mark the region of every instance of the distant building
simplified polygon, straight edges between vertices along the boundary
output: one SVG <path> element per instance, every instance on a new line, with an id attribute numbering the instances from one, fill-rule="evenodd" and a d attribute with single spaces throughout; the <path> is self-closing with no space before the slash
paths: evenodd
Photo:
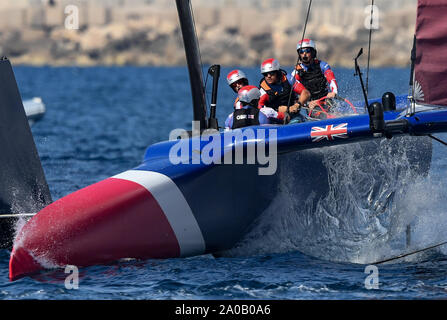
<path id="1" fill-rule="evenodd" d="M 2 0 L 0 3 L 0 9 L 7 8 L 20 7 L 49 5 L 53 6 L 59 4 L 65 5 L 78 3 L 91 4 L 96 6 L 117 7 L 148 6 L 157 6 L 172 7 L 176 0 L 70 0 Z M 247 7 L 263 9 L 270 8 L 307 7 L 309 0 L 246 0 L 242 1 L 238 0 L 191 0 L 194 6 L 198 6 L 222 8 L 227 6 L 232 7 Z M 343 10 L 349 7 L 364 7 L 370 4 L 371 0 L 342 0 L 338 1 L 328 0 L 316 0 L 312 2 L 313 8 L 319 8 L 323 7 Z M 409 5 L 416 5 L 418 0 L 376 0 L 375 4 L 384 9 L 394 9 Z"/>
<path id="2" fill-rule="evenodd" d="M 138 19 L 149 19 L 159 13 L 160 9 L 167 11 L 175 8 L 175 0 L 5 0 L 1 0 L 0 5 L 0 28 L 42 28 L 62 26 L 65 18 L 64 8 L 68 5 L 75 5 L 79 7 L 79 13 L 80 23 L 83 27 L 103 25 L 114 23 L 122 23 L 127 20 Z M 227 23 L 228 17 L 237 15 L 239 20 L 243 20 L 241 24 L 245 23 L 244 16 L 253 18 L 253 14 L 268 14 L 270 10 L 290 8 L 289 13 L 289 19 L 294 19 L 291 24 L 297 21 L 303 22 L 309 1 L 307 0 L 191 0 L 196 11 L 203 9 L 200 17 L 211 23 Z M 370 4 L 370 0 L 314 0 L 312 5 L 309 23 L 343 27 L 362 20 L 365 15 L 364 10 Z M 384 12 L 410 6 L 416 7 L 417 0 L 376 0 L 375 4 Z M 220 14 L 211 11 L 222 9 Z M 154 13 L 154 9 L 159 11 Z"/>

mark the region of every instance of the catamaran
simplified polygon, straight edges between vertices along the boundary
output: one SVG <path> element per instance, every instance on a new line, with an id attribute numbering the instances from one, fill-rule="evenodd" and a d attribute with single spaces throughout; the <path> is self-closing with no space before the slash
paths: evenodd
<path id="1" fill-rule="evenodd" d="M 185 257 L 210 253 L 217 254 L 236 245 L 253 226 L 256 220 L 270 205 L 277 192 L 283 169 L 274 171 L 287 161 L 299 159 L 299 163 L 286 167 L 290 176 L 298 177 L 296 187 L 304 201 L 327 194 L 331 180 L 322 153 L 312 151 L 351 145 L 360 148 L 367 154 L 377 153 L 381 141 L 391 138 L 389 158 L 399 156 L 404 151 L 416 175 L 425 176 L 429 169 L 432 150 L 432 134 L 447 131 L 447 95 L 443 59 L 447 54 L 447 46 L 443 41 L 447 35 L 446 23 L 442 16 L 447 10 L 447 5 L 441 0 L 419 0 L 415 39 L 414 78 L 410 95 L 398 101 L 405 104 L 405 111 L 384 108 L 384 104 L 393 106 L 393 101 L 368 100 L 365 95 L 365 114 L 347 115 L 315 122 L 311 121 L 286 125 L 271 125 L 255 126 L 224 132 L 200 130 L 217 128 L 215 112 L 219 68 L 209 70 L 214 79 L 210 115 L 208 119 L 202 72 L 190 1 L 176 0 L 187 58 L 193 101 L 194 118 L 200 129 L 180 134 L 182 139 L 161 142 L 148 147 L 142 163 L 136 167 L 89 186 L 52 202 L 31 135 L 25 129 L 26 143 L 33 168 L 28 174 L 38 177 L 20 189 L 23 198 L 34 197 L 34 205 L 22 208 L 22 212 L 38 212 L 19 231 L 14 241 L 9 267 L 9 278 L 13 280 L 44 269 L 74 265 L 81 267 L 106 263 L 125 258 L 147 259 Z M 9 62 L 3 59 L 0 63 L 0 71 L 9 77 L 8 87 L 0 89 L 1 99 L 11 92 L 15 92 L 9 103 L 20 100 Z M 253 162 L 247 161 L 249 150 L 267 150 L 263 157 L 273 156 L 277 164 L 267 163 L 258 157 Z M 8 194 L 3 209 L 10 210 L 17 195 Z M 237 151 L 242 151 L 244 161 L 237 163 Z M 362 170 L 375 170 L 374 163 L 368 163 Z M 24 181 L 17 170 L 16 181 Z M 409 139 L 411 143 L 400 143 L 402 138 Z M 390 161 L 389 166 L 397 165 L 395 161 Z"/>

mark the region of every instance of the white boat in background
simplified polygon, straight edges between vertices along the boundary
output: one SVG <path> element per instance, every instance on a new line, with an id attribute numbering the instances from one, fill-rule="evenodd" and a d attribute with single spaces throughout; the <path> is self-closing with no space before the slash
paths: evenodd
<path id="1" fill-rule="evenodd" d="M 34 97 L 34 98 L 26 100 L 23 101 L 23 103 L 24 109 L 30 125 L 39 120 L 43 117 L 46 111 L 45 105 L 40 97 Z"/>

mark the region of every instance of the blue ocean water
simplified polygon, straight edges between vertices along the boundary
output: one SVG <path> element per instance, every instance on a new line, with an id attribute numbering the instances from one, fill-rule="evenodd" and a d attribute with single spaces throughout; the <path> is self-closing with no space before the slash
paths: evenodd
<path id="1" fill-rule="evenodd" d="M 9 250 L 0 250 L 0 299 L 440 299 L 447 298 L 447 259 L 445 246 L 413 259 L 378 266 L 378 289 L 368 289 L 365 285 L 369 272 L 365 272 L 366 264 L 347 262 L 334 262 L 330 259 L 315 258 L 292 249 L 285 249 L 282 243 L 264 243 L 261 236 L 257 241 L 256 250 L 248 250 L 219 258 L 209 255 L 180 259 L 129 261 L 80 269 L 79 289 L 66 289 L 64 281 L 67 275 L 62 271 L 50 271 L 13 282 L 8 281 Z M 41 96 L 48 109 L 45 117 L 31 127 L 53 198 L 57 199 L 80 188 L 139 165 L 147 145 L 166 139 L 173 128 L 190 128 L 192 115 L 190 89 L 187 69 L 182 67 L 96 67 L 92 68 L 14 67 L 16 77 L 23 99 Z M 420 227 L 417 231 L 421 246 L 432 245 L 432 241 L 447 240 L 445 194 L 439 194 L 432 200 L 421 191 L 418 196 L 428 217 L 436 216 L 432 227 Z M 409 69 L 372 69 L 370 76 L 370 97 L 380 97 L 386 90 L 404 95 L 408 90 Z M 418 187 L 422 190 L 443 189 L 447 165 L 444 147 L 434 143 L 434 162 L 438 170 Z M 354 101 L 362 99 L 358 78 L 353 77 L 353 69 L 335 69 L 341 90 L 341 95 Z M 232 107 L 234 94 L 221 78 L 217 113 L 221 126 Z M 257 84 L 259 77 L 259 68 L 244 68 L 252 83 Z M 230 68 L 224 68 L 221 75 L 226 75 Z M 208 94 L 211 89 L 211 81 L 208 81 Z"/>

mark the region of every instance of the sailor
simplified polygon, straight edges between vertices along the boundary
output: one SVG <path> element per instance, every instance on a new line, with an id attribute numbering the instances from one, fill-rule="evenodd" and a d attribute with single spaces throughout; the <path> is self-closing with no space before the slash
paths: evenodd
<path id="1" fill-rule="evenodd" d="M 256 86 L 248 85 L 243 87 L 239 90 L 238 95 L 239 100 L 242 107 L 233 111 L 227 118 L 225 125 L 226 130 L 240 128 L 253 125 L 268 124 L 270 123 L 269 118 L 263 113 L 258 109 L 258 105 L 261 94 L 259 89 Z"/>
<path id="2" fill-rule="evenodd" d="M 237 94 L 240 89 L 245 86 L 249 85 L 249 83 L 248 79 L 243 71 L 236 69 L 237 70 L 232 70 L 227 76 L 227 80 L 228 84 L 233 91 Z M 236 99 L 234 103 L 234 109 L 241 109 L 242 107 L 238 97 L 236 97 Z"/>
<path id="3" fill-rule="evenodd" d="M 297 51 L 300 63 L 295 68 L 291 74 L 290 80 L 291 82 L 296 81 L 300 82 L 305 88 L 309 90 L 311 95 L 309 104 L 309 108 L 312 110 L 319 105 L 318 100 L 326 96 L 328 98 L 334 98 L 338 92 L 338 85 L 334 74 L 329 64 L 316 58 L 317 54 L 316 46 L 313 40 L 309 39 L 304 39 L 297 44 Z"/>
<path id="4" fill-rule="evenodd" d="M 260 83 L 261 98 L 259 102 L 259 108 L 269 107 L 279 112 L 284 113 L 286 112 L 292 115 L 298 113 L 303 105 L 307 102 L 310 97 L 310 93 L 298 80 L 294 80 L 292 87 L 292 82 L 289 78 L 288 80 L 286 71 L 282 70 L 279 63 L 276 59 L 266 59 L 261 65 L 261 72 L 263 76 Z"/>
<path id="5" fill-rule="evenodd" d="M 237 69 L 230 72 L 227 76 L 227 80 L 228 84 L 233 91 L 237 93 L 243 87 L 249 85 L 248 79 L 243 71 Z M 287 119 L 288 121 L 288 116 L 283 112 L 278 112 L 273 109 L 268 107 L 261 108 L 261 112 L 265 114 L 269 120 L 273 123 L 283 124 Z M 242 108 L 242 104 L 239 100 L 239 97 L 236 97 L 234 104 L 234 109 L 236 110 Z"/>

